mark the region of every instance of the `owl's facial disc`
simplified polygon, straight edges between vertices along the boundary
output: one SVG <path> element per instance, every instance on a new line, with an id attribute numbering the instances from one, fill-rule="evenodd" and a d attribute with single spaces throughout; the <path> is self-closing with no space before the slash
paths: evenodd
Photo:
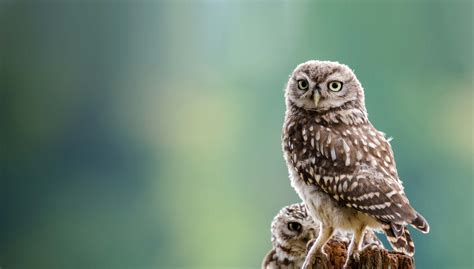
<path id="1" fill-rule="evenodd" d="M 332 109 L 338 108 L 350 103 L 356 103 L 361 109 L 365 111 L 364 104 L 364 94 L 363 89 L 351 69 L 345 65 L 335 62 L 311 60 L 297 66 L 290 77 L 286 91 L 286 97 L 290 104 L 305 110 L 323 113 Z"/>

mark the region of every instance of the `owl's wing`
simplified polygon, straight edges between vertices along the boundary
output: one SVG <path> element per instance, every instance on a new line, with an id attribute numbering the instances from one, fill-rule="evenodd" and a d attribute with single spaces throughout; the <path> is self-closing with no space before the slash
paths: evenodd
<path id="1" fill-rule="evenodd" d="M 304 169 L 303 175 L 305 181 L 311 184 L 316 184 L 325 192 L 345 206 L 350 207 L 362 212 L 366 213 L 384 223 L 410 223 L 416 216 L 415 210 L 411 207 L 407 198 L 403 190 L 403 187 L 398 179 L 390 178 L 380 172 L 375 168 L 364 165 L 357 168 L 354 172 L 349 175 L 342 174 L 337 176 L 325 175 L 318 175 L 314 174 L 314 168 L 308 165 Z"/>

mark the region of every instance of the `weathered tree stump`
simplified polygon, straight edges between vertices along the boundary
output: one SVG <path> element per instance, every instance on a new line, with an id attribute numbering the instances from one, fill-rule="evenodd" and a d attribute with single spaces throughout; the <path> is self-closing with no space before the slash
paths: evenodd
<path id="1" fill-rule="evenodd" d="M 375 248 L 374 249 L 368 248 L 361 253 L 359 261 L 350 260 L 348 269 L 414 269 L 415 267 L 413 258 L 401 253 L 389 251 L 385 249 Z M 347 254 L 348 243 L 334 239 L 329 241 L 325 247 L 325 251 L 328 255 L 328 261 L 323 261 L 318 258 L 313 268 L 316 269 L 342 269 L 345 262 Z"/>

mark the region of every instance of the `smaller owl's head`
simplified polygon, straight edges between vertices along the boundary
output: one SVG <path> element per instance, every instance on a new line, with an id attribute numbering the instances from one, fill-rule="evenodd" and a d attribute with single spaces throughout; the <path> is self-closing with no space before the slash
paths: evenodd
<path id="1" fill-rule="evenodd" d="M 350 68 L 346 65 L 335 62 L 311 60 L 297 66 L 290 77 L 285 92 L 286 102 L 306 110 L 322 112 L 326 111 L 346 105 L 355 105 L 365 110 L 364 95 L 363 88 Z"/>
<path id="2" fill-rule="evenodd" d="M 314 222 L 307 212 L 306 206 L 302 203 L 294 204 L 283 208 L 274 219 L 271 226 L 272 238 L 272 243 L 279 257 L 283 259 L 294 260 L 304 258 L 306 255 L 308 242 L 311 240 L 316 238 L 319 230 L 319 225 Z"/>

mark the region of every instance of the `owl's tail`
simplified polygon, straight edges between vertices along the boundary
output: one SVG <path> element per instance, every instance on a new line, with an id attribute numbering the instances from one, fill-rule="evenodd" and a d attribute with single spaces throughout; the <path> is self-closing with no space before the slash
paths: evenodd
<path id="1" fill-rule="evenodd" d="M 430 229 L 429 225 L 425 218 L 420 214 L 417 212 L 416 211 L 416 216 L 414 220 L 410 223 L 413 227 L 419 230 L 424 233 L 429 233 L 429 229 Z"/>
<path id="2" fill-rule="evenodd" d="M 384 231 L 390 244 L 394 250 L 398 251 L 410 256 L 414 256 L 415 248 L 414 243 L 408 230 L 404 225 L 398 224 L 391 224 L 384 228 Z"/>

